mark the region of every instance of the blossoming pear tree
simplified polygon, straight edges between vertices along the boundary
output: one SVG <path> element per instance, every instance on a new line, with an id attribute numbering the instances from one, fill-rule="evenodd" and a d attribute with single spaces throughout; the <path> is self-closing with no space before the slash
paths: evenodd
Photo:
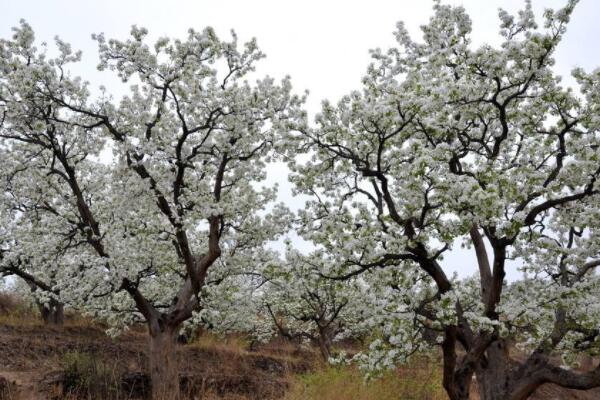
<path id="1" fill-rule="evenodd" d="M 541 226 L 531 232 L 533 240 L 524 240 L 517 244 L 515 252 L 523 261 L 522 269 L 526 275 L 525 279 L 509 284 L 507 300 L 501 307 L 509 318 L 505 328 L 524 338 L 519 343 L 520 347 L 534 352 L 539 348 L 551 347 L 563 359 L 563 363 L 568 366 L 576 366 L 581 363 L 582 354 L 597 356 L 599 351 L 598 340 L 600 315 L 599 278 L 595 270 L 600 264 L 600 240 L 597 221 L 600 212 L 596 198 L 567 207 L 561 207 Z M 549 321 L 544 324 L 537 321 Z"/>
<path id="2" fill-rule="evenodd" d="M 395 368 L 399 364 L 407 363 L 413 355 L 428 356 L 436 363 L 438 355 L 434 350 L 439 330 L 433 321 L 421 318 L 417 311 L 421 303 L 426 302 L 428 298 L 435 295 L 436 289 L 427 276 L 416 264 L 407 262 L 385 268 L 371 269 L 368 273 L 360 275 L 368 289 L 361 298 L 362 310 L 361 317 L 354 329 L 358 333 L 367 332 L 368 346 L 348 359 L 343 353 L 337 362 L 355 362 L 368 378 L 377 377 L 382 371 Z M 458 287 L 462 289 L 466 287 L 461 283 Z M 341 275 L 340 280 L 346 279 Z"/>
<path id="3" fill-rule="evenodd" d="M 272 204 L 276 196 L 276 188 L 259 186 L 282 131 L 302 117 L 302 98 L 292 95 L 288 78 L 277 84 L 271 77 L 251 83 L 245 81 L 262 55 L 253 40 L 240 47 L 234 33 L 232 42 L 220 40 L 211 28 L 199 32 L 190 30 L 185 40 L 159 38 L 153 46 L 146 43 L 147 30 L 133 26 L 130 38 L 123 41 L 94 36 L 99 45 L 100 69 L 114 70 L 123 81 L 131 83 L 130 92 L 117 103 L 105 92 L 94 102 L 86 82 L 69 74 L 69 64 L 79 62 L 82 55 L 72 51 L 69 45 L 57 39 L 58 56 L 52 58 L 36 47 L 32 29 L 24 21 L 10 40 L 0 40 L 0 140 L 16 166 L 14 186 L 40 197 L 42 206 L 33 211 L 52 221 L 45 235 L 57 237 L 67 269 L 74 274 L 69 281 L 58 283 L 73 301 L 119 325 L 141 318 L 146 322 L 150 334 L 149 365 L 154 399 L 173 399 L 179 396 L 178 366 L 174 346 L 179 327 L 201 308 L 205 285 L 211 278 L 213 264 L 227 269 L 238 263 L 252 263 L 260 259 L 262 246 L 287 229 L 287 209 Z M 25 235 L 19 241 L 36 240 Z"/>
<path id="4" fill-rule="evenodd" d="M 401 23 L 395 33 L 399 46 L 385 52 L 379 49 L 372 51 L 374 60 L 363 80 L 362 90 L 351 92 L 335 105 L 325 102 L 314 129 L 299 129 L 291 138 L 307 152 L 307 162 L 291 162 L 296 190 L 313 196 L 301 215 L 303 222 L 299 232 L 337 260 L 327 274 L 337 279 L 351 278 L 374 269 L 396 268 L 400 273 L 399 282 L 410 283 L 415 266 L 434 290 L 419 290 L 409 310 L 428 332 L 438 332 L 435 340 L 443 353 L 443 384 L 451 400 L 468 399 L 475 380 L 482 399 L 525 399 L 541 385 L 550 382 L 567 388 L 584 389 L 600 386 L 600 365 L 583 372 L 558 366 L 552 359 L 559 352 L 594 352 L 598 345 L 598 324 L 595 269 L 598 252 L 594 245 L 598 219 L 590 216 L 598 209 L 598 176 L 600 172 L 600 72 L 573 71 L 580 92 L 562 86 L 552 69 L 553 57 L 577 1 L 568 1 L 563 9 L 545 11 L 543 27 L 538 28 L 530 3 L 515 16 L 500 10 L 501 45 L 471 46 L 471 22 L 464 9 L 435 2 L 433 18 L 423 28 L 423 41 L 413 41 Z M 465 287 L 449 274 L 441 260 L 461 241 L 470 249 L 479 284 Z M 528 272 L 528 280 L 507 287 L 506 272 L 520 265 Z M 409 353 L 414 348 L 394 339 L 396 355 Z M 511 357 L 513 339 L 525 345 L 519 358 Z M 540 302 L 545 306 L 529 309 Z"/>
<path id="5" fill-rule="evenodd" d="M 356 280 L 332 280 L 322 275 L 329 260 L 319 251 L 304 255 L 293 249 L 288 247 L 285 260 L 261 271 L 266 280 L 262 302 L 270 321 L 279 335 L 288 339 L 311 343 L 318 348 L 324 361 L 329 361 L 332 356 L 332 345 L 343 338 L 359 336 L 363 332 L 359 332 L 360 322 L 365 317 L 365 287 Z"/>
<path id="6" fill-rule="evenodd" d="M 195 314 L 188 324 L 192 335 L 200 330 L 206 330 L 221 336 L 232 334 L 238 335 L 242 334 L 247 336 L 251 350 L 255 344 L 265 342 L 273 337 L 274 330 L 269 317 L 264 310 L 263 301 L 268 280 L 261 271 L 269 268 L 278 262 L 279 254 L 272 250 L 265 249 L 250 263 L 246 262 L 237 264 L 235 268 L 216 268 L 205 288 L 201 310 Z"/>
<path id="7" fill-rule="evenodd" d="M 60 294 L 60 290 L 56 285 L 59 280 L 56 275 L 63 271 L 54 267 L 48 269 L 46 265 L 54 265 L 59 257 L 52 250 L 53 240 L 43 240 L 47 227 L 40 229 L 41 221 L 28 220 L 29 213 L 24 212 L 32 204 L 25 202 L 17 202 L 8 185 L 3 185 L 4 191 L 0 204 L 0 277 L 6 277 L 11 276 L 20 278 L 13 286 L 20 288 L 19 281 L 25 284 L 29 289 L 26 297 L 30 298 L 37 305 L 44 323 L 55 325 L 62 325 L 64 321 L 64 304 Z M 21 237 L 36 238 L 34 241 L 19 242 Z M 29 245 L 35 248 L 25 248 Z M 44 250 L 40 251 L 43 246 Z"/>

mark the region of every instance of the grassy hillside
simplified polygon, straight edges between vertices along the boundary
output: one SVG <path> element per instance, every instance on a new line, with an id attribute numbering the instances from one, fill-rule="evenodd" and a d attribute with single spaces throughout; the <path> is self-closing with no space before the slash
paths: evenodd
<path id="1" fill-rule="evenodd" d="M 447 398 L 441 385 L 441 369 L 439 363 L 425 359 L 415 360 L 412 364 L 389 372 L 379 379 L 366 382 L 356 368 L 348 366 L 334 367 L 323 365 L 317 352 L 280 339 L 258 346 L 240 335 L 223 338 L 205 332 L 189 343 L 180 345 L 178 350 L 183 388 L 190 398 L 206 400 L 440 400 Z M 69 315 L 63 328 L 44 326 L 34 311 L 13 297 L 0 293 L 0 400 L 53 400 L 66 399 L 139 400 L 148 398 L 149 384 L 147 373 L 148 361 L 145 353 L 147 336 L 144 326 L 130 330 L 114 340 L 104 334 L 106 327 L 76 315 Z M 576 392 L 545 385 L 532 397 L 538 400 L 554 398 L 568 400 L 591 400 L 600 398 L 600 391 Z"/>
<path id="2" fill-rule="evenodd" d="M 143 326 L 131 330 L 114 340 L 103 334 L 106 327 L 76 315 L 69 315 L 63 328 L 44 326 L 34 310 L 26 306 L 10 295 L 2 294 L 0 300 L 0 375 L 1 400 L 64 399 L 144 399 L 148 396 L 147 359 L 145 352 L 147 336 Z M 322 364 L 317 352 L 280 339 L 258 347 L 239 334 L 224 338 L 205 333 L 178 348 L 184 389 L 189 395 L 199 399 L 214 400 L 257 400 L 261 399 L 310 400 L 382 400 L 403 398 L 412 399 L 443 399 L 438 366 L 424 364 L 391 372 L 379 380 L 365 383 L 359 371 L 351 367 L 329 367 Z"/>

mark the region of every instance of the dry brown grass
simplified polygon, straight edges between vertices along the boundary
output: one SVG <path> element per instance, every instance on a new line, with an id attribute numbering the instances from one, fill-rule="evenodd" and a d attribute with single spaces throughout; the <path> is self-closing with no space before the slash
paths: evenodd
<path id="1" fill-rule="evenodd" d="M 256 345 L 243 335 L 220 336 L 204 331 L 187 345 L 179 347 L 183 375 L 189 377 L 190 398 L 200 398 L 204 400 L 259 400 L 271 399 L 302 400 L 331 400 L 444 399 L 433 396 L 435 383 L 441 380 L 417 369 L 388 374 L 380 380 L 365 384 L 360 373 L 351 367 L 339 369 L 322 366 L 316 352 L 283 339 L 275 339 L 269 343 Z M 0 349 L 9 356 L 10 361 L 3 369 L 30 371 L 39 371 L 38 380 L 49 371 L 60 371 L 67 380 L 62 382 L 56 398 L 73 399 L 78 398 L 116 400 L 129 399 L 131 395 L 118 387 L 119 375 L 124 371 L 144 371 L 147 364 L 145 355 L 146 333 L 144 327 L 131 331 L 114 341 L 104 335 L 105 326 L 74 313 L 68 313 L 64 327 L 44 326 L 36 310 L 9 293 L 0 297 L 0 343 Z"/>
<path id="2" fill-rule="evenodd" d="M 19 299 L 12 293 L 8 292 L 0 292 L 0 314 L 8 312 L 16 308 L 20 303 Z"/>
<path id="3" fill-rule="evenodd" d="M 243 335 L 231 335 L 223 336 L 208 332 L 203 332 L 196 336 L 189 344 L 190 346 L 206 350 L 209 349 L 239 354 L 245 354 L 248 352 L 250 345 L 250 340 Z"/>
<path id="4" fill-rule="evenodd" d="M 25 301 L 12 292 L 0 292 L 0 325 L 15 327 L 43 327 L 44 323 L 36 307 L 32 304 Z M 66 309 L 65 316 L 64 327 L 87 329 L 91 327 L 105 329 L 106 327 L 101 323 L 72 310 Z"/>
<path id="5" fill-rule="evenodd" d="M 44 325 L 39 315 L 30 304 L 28 304 L 11 292 L 0 292 L 0 325 L 21 326 L 37 326 Z"/>

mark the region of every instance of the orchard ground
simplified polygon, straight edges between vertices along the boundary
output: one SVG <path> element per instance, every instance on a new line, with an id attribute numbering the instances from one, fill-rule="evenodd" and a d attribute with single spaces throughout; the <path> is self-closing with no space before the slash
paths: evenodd
<path id="1" fill-rule="evenodd" d="M 181 382 L 183 391 L 190 399 L 225 400 L 275 399 L 290 400 L 388 400 L 396 399 L 439 400 L 448 398 L 440 384 L 441 370 L 440 361 L 417 358 L 410 364 L 384 374 L 381 378 L 365 383 L 360 372 L 353 367 L 345 366 L 339 367 L 327 366 L 322 363 L 317 349 L 303 347 L 282 339 L 276 339 L 266 344 L 255 344 L 238 335 L 219 337 L 206 332 L 186 343 L 180 343 L 178 350 L 181 368 Z M 149 394 L 148 377 L 145 372 L 148 362 L 146 352 L 147 335 L 144 326 L 137 327 L 113 340 L 104 334 L 105 326 L 74 314 L 68 314 L 65 326 L 60 328 L 44 325 L 35 311 L 10 295 L 0 294 L 0 400 L 83 399 L 146 399 Z M 543 385 L 531 399 L 568 399 L 590 400 L 599 398 L 600 390 L 582 391 L 570 391 L 551 385 Z M 361 346 L 357 344 L 345 344 L 345 351 L 357 351 Z M 471 398 L 478 398 L 475 390 Z"/>

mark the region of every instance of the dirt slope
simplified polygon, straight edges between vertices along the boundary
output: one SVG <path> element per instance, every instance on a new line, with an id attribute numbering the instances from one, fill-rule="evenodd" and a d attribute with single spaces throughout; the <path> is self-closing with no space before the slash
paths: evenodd
<path id="1" fill-rule="evenodd" d="M 102 328 L 83 324 L 78 326 L 67 326 L 61 329 L 36 325 L 0 325 L 0 400 L 46 400 L 96 398 L 106 400 L 145 399 L 148 393 L 148 380 L 143 371 L 147 370 L 146 335 L 144 331 L 130 332 L 114 340 L 106 336 Z M 219 343 L 207 345 L 180 345 L 178 349 L 182 374 L 182 385 L 186 391 L 197 398 L 207 400 L 256 400 L 281 399 L 288 388 L 290 376 L 310 370 L 315 364 L 315 355 L 281 343 L 273 343 L 253 351 L 245 351 L 237 347 Z M 72 378 L 64 369 L 74 362 L 80 363 L 92 363 L 99 380 L 108 376 L 111 380 L 110 391 L 117 387 L 118 392 L 102 392 L 106 387 L 92 387 L 96 397 L 73 390 Z M 564 389 L 551 385 L 543 385 L 531 400 L 600 400 L 600 389 L 585 392 Z M 477 394 L 473 393 L 473 400 L 477 400 Z"/>
<path id="2" fill-rule="evenodd" d="M 60 399 L 68 397 L 69 377 L 64 374 L 65 360 L 73 360 L 77 363 L 92 363 L 95 370 L 102 366 L 101 378 L 106 376 L 105 369 L 119 382 L 118 386 L 122 389 L 117 398 L 136 399 L 146 398 L 148 389 L 147 378 L 143 373 L 147 368 L 146 337 L 143 332 L 128 333 L 115 340 L 109 339 L 100 328 L 88 327 L 66 327 L 62 329 L 36 326 L 0 326 L 0 400 L 21 400 Z M 182 373 L 182 383 L 188 392 L 203 398 L 226 399 L 272 399 L 281 398 L 287 388 L 289 374 L 305 371 L 310 367 L 312 355 L 301 354 L 295 351 L 277 352 L 264 348 L 257 352 L 248 352 L 222 346 L 215 348 L 205 348 L 195 345 L 182 345 L 178 348 Z"/>

